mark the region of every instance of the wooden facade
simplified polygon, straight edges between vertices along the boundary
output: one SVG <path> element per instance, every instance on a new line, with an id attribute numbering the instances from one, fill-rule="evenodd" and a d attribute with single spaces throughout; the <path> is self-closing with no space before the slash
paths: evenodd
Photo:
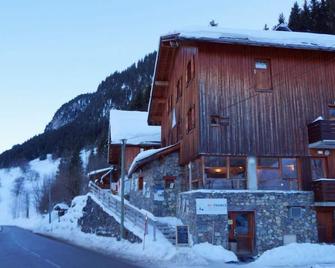
<path id="1" fill-rule="evenodd" d="M 181 141 L 181 163 L 185 164 L 202 154 L 252 155 L 273 156 L 309 156 L 307 124 L 320 115 L 328 115 L 328 104 L 333 103 L 335 99 L 335 67 L 334 54 L 329 52 L 308 51 L 300 50 L 216 44 L 203 42 L 181 44 L 179 48 L 174 48 L 174 57 L 171 61 L 170 71 L 160 97 L 166 100 L 165 105 L 160 106 L 163 145 L 170 145 Z M 256 60 L 266 60 L 271 66 L 271 72 L 272 88 L 257 91 L 256 84 L 258 78 L 255 66 Z M 195 110 L 195 127 L 192 131 L 188 131 L 187 124 L 187 113 L 193 106 Z M 194 76 L 191 82 L 186 82 L 187 64 L 194 60 Z M 182 82 L 182 96 L 177 98 L 177 85 L 180 78 Z M 176 110 L 176 125 L 172 124 L 172 112 Z M 177 129 L 180 121 L 181 135 L 177 138 Z M 152 102 L 156 101 L 154 96 Z"/>
<path id="2" fill-rule="evenodd" d="M 128 144 L 130 145 L 126 145 L 125 152 L 125 163 L 126 175 L 135 157 L 142 151 L 151 149 L 155 149 L 161 146 L 157 145 L 152 145 L 154 144 L 148 145 L 134 145 Z M 116 176 L 118 180 L 120 176 L 121 158 L 121 144 L 115 144 L 111 143 L 109 144 L 108 157 L 108 163 L 116 167 L 117 172 Z"/>

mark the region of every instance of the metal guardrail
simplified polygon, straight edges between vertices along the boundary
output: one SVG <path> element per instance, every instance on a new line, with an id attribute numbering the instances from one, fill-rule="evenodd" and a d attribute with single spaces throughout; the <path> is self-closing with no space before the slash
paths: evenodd
<path id="1" fill-rule="evenodd" d="M 152 231 L 153 240 L 156 241 L 157 220 L 150 217 L 152 215 L 148 215 L 126 203 L 125 202 L 124 207 L 125 219 L 131 222 L 142 230 L 148 234 Z M 112 195 L 111 191 L 102 189 L 92 182 L 89 182 L 89 189 L 92 194 L 105 206 L 109 209 L 115 214 L 120 217 L 121 215 L 121 201 Z M 146 228 L 146 221 L 148 225 L 148 228 Z"/>

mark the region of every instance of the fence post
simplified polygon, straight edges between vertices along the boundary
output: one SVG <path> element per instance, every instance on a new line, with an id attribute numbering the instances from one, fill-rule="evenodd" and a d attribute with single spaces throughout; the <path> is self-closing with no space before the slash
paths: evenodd
<path id="1" fill-rule="evenodd" d="M 156 241 L 156 221 L 154 221 L 153 224 L 153 241 Z"/>

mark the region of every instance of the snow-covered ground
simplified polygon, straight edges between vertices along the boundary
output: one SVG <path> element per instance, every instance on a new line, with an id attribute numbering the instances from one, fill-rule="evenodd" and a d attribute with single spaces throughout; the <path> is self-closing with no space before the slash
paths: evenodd
<path id="1" fill-rule="evenodd" d="M 77 222 L 82 215 L 82 209 L 86 204 L 87 195 L 78 197 L 74 199 L 68 213 L 58 220 L 56 213 L 52 213 L 52 223 L 48 224 L 48 216 L 41 216 L 36 211 L 32 193 L 41 186 L 46 178 L 54 177 L 57 171 L 60 160 L 54 160 L 49 154 L 45 160 L 36 159 L 30 162 L 22 168 L 0 169 L 0 225 L 15 225 L 82 246 L 108 254 L 116 255 L 133 260 L 146 267 L 178 267 L 182 268 L 197 267 L 224 267 L 229 268 L 244 267 L 248 268 L 273 267 L 316 268 L 335 268 L 335 246 L 329 245 L 307 244 L 292 244 L 267 251 L 252 263 L 237 263 L 236 255 L 220 246 L 214 246 L 208 243 L 199 244 L 192 247 L 181 247 L 177 248 L 171 245 L 162 235 L 158 234 L 156 243 L 150 235 L 146 237 L 144 250 L 142 244 L 133 244 L 127 241 L 118 241 L 114 238 L 98 236 L 81 232 Z M 18 203 L 18 197 L 12 194 L 19 177 L 24 177 L 23 189 L 31 193 L 30 200 L 30 219 L 25 219 L 25 208 Z M 176 218 L 166 217 L 157 219 L 161 222 L 172 224 L 181 224 Z M 126 222 L 126 227 L 139 236 L 143 236 L 142 230 L 131 226 L 130 222 Z M 89 157 L 89 152 L 82 152 L 81 157 L 85 159 Z M 106 212 L 112 215 L 108 208 L 103 208 Z M 21 199 L 22 203 L 26 201 Z"/>
<path id="2" fill-rule="evenodd" d="M 61 217 L 59 222 L 55 213 L 52 217 L 52 223 L 48 225 L 48 218 L 44 217 L 34 223 L 36 226 L 30 226 L 34 231 L 40 233 L 57 238 L 65 240 L 74 244 L 82 246 L 108 254 L 116 255 L 133 260 L 137 263 L 139 263 L 146 267 L 160 267 L 164 268 L 173 267 L 187 268 L 194 267 L 221 267 L 234 268 L 239 267 L 243 268 L 280 267 L 311 268 L 328 268 L 335 267 L 335 246 L 331 245 L 305 244 L 292 244 L 267 251 L 255 261 L 250 263 L 238 263 L 235 255 L 231 252 L 226 250 L 220 246 L 214 246 L 208 243 L 199 244 L 192 247 L 183 247 L 177 248 L 158 236 L 158 240 L 155 243 L 150 235 L 146 239 L 145 247 L 143 250 L 143 244 L 133 244 L 127 241 L 118 241 L 114 238 L 103 237 L 81 232 L 77 224 L 78 219 L 82 216 L 82 208 L 85 206 L 87 195 L 75 198 L 68 212 L 65 216 Z M 141 230 L 127 227 L 136 234 L 140 235 Z M 18 224 L 25 227 L 26 222 L 19 222 Z M 172 218 L 165 221 L 172 222 Z M 108 214 L 108 208 L 104 209 Z"/>
<path id="3" fill-rule="evenodd" d="M 43 183 L 53 179 L 58 169 L 60 159 L 52 159 L 52 155 L 47 155 L 46 159 L 42 160 L 36 159 L 23 166 L 19 167 L 4 169 L 0 169 L 0 224 L 10 224 L 13 220 L 13 218 L 18 218 L 17 221 L 21 221 L 27 212 L 27 204 L 29 204 L 29 218 L 38 218 L 40 217 L 36 210 L 36 204 L 39 197 L 41 188 L 43 187 Z"/>

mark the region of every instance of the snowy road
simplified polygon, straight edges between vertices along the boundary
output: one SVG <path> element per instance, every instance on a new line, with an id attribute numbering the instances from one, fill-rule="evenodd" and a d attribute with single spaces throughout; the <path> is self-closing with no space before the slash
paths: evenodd
<path id="1" fill-rule="evenodd" d="M 98 268 L 110 267 L 131 268 L 140 267 L 116 257 L 103 255 L 89 250 L 67 244 L 40 236 L 28 231 L 15 227 L 0 227 L 0 267 L 3 268 L 55 268 L 77 268 L 94 267 Z"/>

